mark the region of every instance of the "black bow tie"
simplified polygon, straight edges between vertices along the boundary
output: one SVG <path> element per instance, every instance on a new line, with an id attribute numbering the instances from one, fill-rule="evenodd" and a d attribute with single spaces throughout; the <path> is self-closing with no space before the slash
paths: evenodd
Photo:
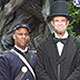
<path id="1" fill-rule="evenodd" d="M 55 43 L 60 42 L 64 44 L 66 43 L 67 39 L 66 37 L 65 39 L 57 38 L 53 37 L 53 40 Z"/>

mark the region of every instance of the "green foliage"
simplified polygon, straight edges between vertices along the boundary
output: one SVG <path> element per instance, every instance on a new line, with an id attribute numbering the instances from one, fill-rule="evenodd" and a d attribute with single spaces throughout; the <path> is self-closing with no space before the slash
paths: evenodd
<path id="1" fill-rule="evenodd" d="M 72 1 L 69 1 L 69 5 L 70 7 L 69 8 L 69 12 L 70 16 L 72 16 L 77 24 L 80 20 L 80 7 L 75 7 L 72 3 Z"/>
<path id="2" fill-rule="evenodd" d="M 76 36 L 76 33 L 72 31 L 73 29 L 73 24 L 75 23 L 79 23 L 80 21 L 80 7 L 75 7 L 72 3 L 72 1 L 69 1 L 69 15 L 73 17 L 73 19 L 71 23 L 69 25 L 67 29 L 69 33 L 73 35 L 74 36 L 75 36 L 80 39 L 80 35 Z"/>

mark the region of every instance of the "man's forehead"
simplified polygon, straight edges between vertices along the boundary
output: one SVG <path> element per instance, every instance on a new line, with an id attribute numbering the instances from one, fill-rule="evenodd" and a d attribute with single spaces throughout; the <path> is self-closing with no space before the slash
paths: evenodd
<path id="1" fill-rule="evenodd" d="M 20 28 L 16 29 L 16 31 L 20 31 L 27 30 L 29 33 L 29 30 L 27 28 L 23 27 L 18 27 Z"/>
<path id="2" fill-rule="evenodd" d="M 26 28 L 22 29 L 24 28 L 20 28 L 16 30 L 15 33 L 29 33 L 29 32 Z"/>
<path id="3" fill-rule="evenodd" d="M 55 19 L 60 19 L 58 20 L 62 19 L 66 19 L 64 20 L 68 19 L 64 16 L 56 16 L 52 18 Z"/>

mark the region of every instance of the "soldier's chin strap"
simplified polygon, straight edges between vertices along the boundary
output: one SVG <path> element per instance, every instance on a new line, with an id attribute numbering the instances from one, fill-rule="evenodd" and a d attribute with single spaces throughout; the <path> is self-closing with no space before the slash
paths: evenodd
<path id="1" fill-rule="evenodd" d="M 15 53 L 15 54 L 19 56 L 19 57 L 22 61 L 28 68 L 32 74 L 34 78 L 34 80 L 36 80 L 36 76 L 33 69 L 32 68 L 26 59 L 19 53 L 13 49 L 10 50 Z"/>

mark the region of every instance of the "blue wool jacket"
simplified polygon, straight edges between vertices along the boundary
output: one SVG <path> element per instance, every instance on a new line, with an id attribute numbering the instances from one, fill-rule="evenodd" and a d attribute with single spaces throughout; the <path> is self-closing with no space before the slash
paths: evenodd
<path id="1" fill-rule="evenodd" d="M 0 80 L 15 80 L 15 79 L 20 73 L 23 66 L 26 66 L 16 54 L 10 51 L 3 53 L 0 57 Z M 24 55 L 21 51 L 14 47 L 13 49 L 25 57 L 32 67 L 35 72 L 36 57 L 36 53 L 32 52 L 34 51 L 29 51 L 25 54 Z M 22 75 L 18 78 L 22 78 L 20 79 L 23 80 L 34 80 L 34 78 L 29 69 L 27 67 L 27 72 L 24 74 L 20 74 Z M 17 79 L 19 80 L 21 80 L 19 79 Z"/>

